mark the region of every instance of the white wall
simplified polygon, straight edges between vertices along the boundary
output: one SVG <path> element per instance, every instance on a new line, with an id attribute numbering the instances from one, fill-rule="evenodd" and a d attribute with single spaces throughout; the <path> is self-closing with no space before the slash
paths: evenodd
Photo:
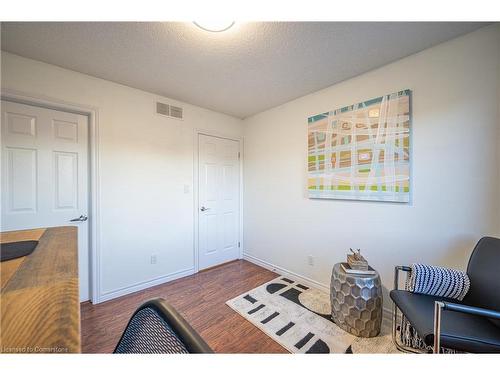
<path id="1" fill-rule="evenodd" d="M 244 203 L 244 249 L 246 254 L 329 286 L 332 265 L 344 259 L 349 247 L 360 248 L 373 267 L 379 270 L 385 287 L 391 290 L 394 265 L 419 262 L 465 268 L 469 254 L 480 237 L 500 233 L 500 224 L 498 215 L 500 186 L 497 149 L 499 137 L 499 65 L 500 27 L 496 25 L 445 43 L 378 69 L 256 115 L 245 120 Z M 307 120 L 309 116 L 397 91 L 402 89 L 412 89 L 412 203 L 402 204 L 332 200 L 311 200 L 306 197 Z M 315 256 L 315 266 L 307 265 L 307 255 Z M 390 304 L 386 293 L 385 304 Z"/>
<path id="2" fill-rule="evenodd" d="M 496 26 L 481 30 L 241 121 L 235 118 L 50 65 L 2 52 L 2 88 L 97 107 L 99 111 L 101 182 L 101 291 L 105 298 L 126 292 L 127 288 L 193 270 L 193 128 L 200 128 L 239 137 L 245 128 L 244 247 L 247 254 L 328 285 L 332 265 L 344 259 L 348 247 L 360 247 L 373 266 L 380 271 L 385 287 L 391 288 L 393 265 L 402 263 L 423 262 L 465 267 L 470 250 L 480 236 L 500 233 L 500 198 L 500 153 L 497 146 L 500 140 L 500 73 L 500 27 Z M 403 204 L 326 200 L 311 200 L 306 197 L 307 121 L 308 116 L 405 88 L 413 90 L 412 203 Z M 184 106 L 186 119 L 182 122 L 154 115 L 154 103 L 158 99 Z M 158 264 L 150 265 L 150 253 L 158 254 Z M 307 255 L 315 256 L 315 266 L 307 266 Z M 190 193 L 184 193 L 184 185 L 189 185 Z"/>
<path id="3" fill-rule="evenodd" d="M 105 299 L 126 292 L 129 287 L 141 288 L 148 282 L 154 280 L 158 282 L 171 275 L 191 273 L 194 267 L 193 240 L 193 129 L 202 129 L 238 137 L 242 135 L 242 120 L 117 84 L 14 55 L 2 52 L 2 88 L 99 108 L 100 153 L 101 231 L 101 292 Z M 179 121 L 154 114 L 156 99 L 184 107 L 184 121 Z M 157 264 L 150 265 L 151 253 L 157 254 Z M 188 185 L 190 192 L 184 193 L 184 185 Z"/>

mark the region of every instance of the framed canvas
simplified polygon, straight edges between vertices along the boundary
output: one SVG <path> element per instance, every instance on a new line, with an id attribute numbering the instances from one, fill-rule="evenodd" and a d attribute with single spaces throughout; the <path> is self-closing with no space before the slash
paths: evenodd
<path id="1" fill-rule="evenodd" d="M 308 194 L 310 198 L 362 200 L 398 202 L 410 202 L 410 139 L 411 135 L 410 90 L 404 90 L 313 116 L 308 118 Z"/>

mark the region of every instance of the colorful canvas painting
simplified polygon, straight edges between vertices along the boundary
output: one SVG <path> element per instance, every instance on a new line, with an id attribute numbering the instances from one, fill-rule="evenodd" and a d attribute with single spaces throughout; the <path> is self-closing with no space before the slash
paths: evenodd
<path id="1" fill-rule="evenodd" d="M 410 196 L 410 137 L 411 133 L 410 102 L 410 90 L 401 91 L 335 110 L 313 116 L 308 119 L 308 192 L 310 198 L 341 199 L 400 202 L 409 202 Z"/>

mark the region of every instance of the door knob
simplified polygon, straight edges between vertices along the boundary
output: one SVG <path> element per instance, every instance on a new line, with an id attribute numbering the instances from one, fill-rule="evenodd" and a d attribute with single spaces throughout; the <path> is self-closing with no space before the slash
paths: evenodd
<path id="1" fill-rule="evenodd" d="M 70 222 L 82 222 L 87 221 L 88 217 L 85 215 L 80 215 L 80 217 L 76 218 L 70 220 Z"/>
<path id="2" fill-rule="evenodd" d="M 203 212 L 209 210 L 209 208 L 204 207 L 203 205 L 200 210 Z"/>

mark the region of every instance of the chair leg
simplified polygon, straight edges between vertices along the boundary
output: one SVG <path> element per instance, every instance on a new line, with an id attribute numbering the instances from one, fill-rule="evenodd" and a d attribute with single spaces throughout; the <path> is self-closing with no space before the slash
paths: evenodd
<path id="1" fill-rule="evenodd" d="M 392 337 L 394 341 L 397 335 L 397 307 L 395 303 L 393 303 L 392 320 Z"/>
<path id="2" fill-rule="evenodd" d="M 427 352 L 420 350 L 408 346 L 402 345 L 398 342 L 397 337 L 397 323 L 398 309 L 395 303 L 393 301 L 393 315 L 392 319 L 393 323 L 392 332 L 392 340 L 397 349 L 402 352 L 407 353 L 422 354 Z M 410 272 L 412 268 L 405 266 L 396 266 L 394 274 L 394 290 L 399 290 L 399 270 Z"/>
<path id="3" fill-rule="evenodd" d="M 434 319 L 434 344 L 433 353 L 435 354 L 439 354 L 441 345 L 440 341 L 441 329 L 441 323 L 442 309 L 444 305 L 442 302 L 437 301 L 435 302 Z"/>

